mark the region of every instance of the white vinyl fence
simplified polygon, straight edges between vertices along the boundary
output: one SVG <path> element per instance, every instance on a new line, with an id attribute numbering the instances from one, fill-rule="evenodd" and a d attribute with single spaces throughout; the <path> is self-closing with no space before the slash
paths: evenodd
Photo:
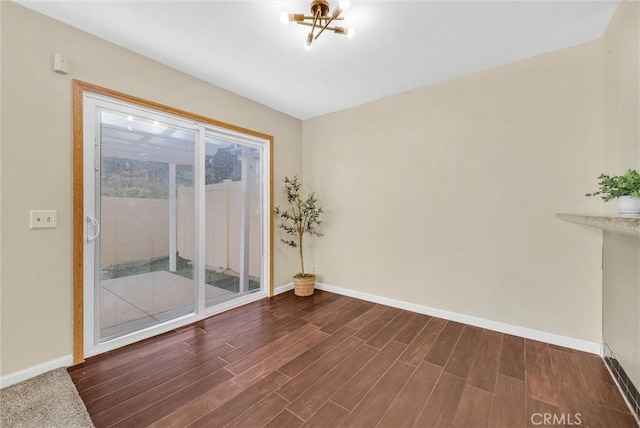
<path id="1" fill-rule="evenodd" d="M 170 212 L 168 199 L 123 198 L 117 197 L 103 197 L 101 217 L 102 241 L 102 267 L 169 256 L 169 222 Z M 243 182 L 226 180 L 224 182 L 205 186 L 206 214 L 205 258 L 206 268 L 220 272 L 229 271 L 240 272 L 242 225 Z M 178 186 L 176 202 L 176 247 L 180 257 L 190 260 L 194 259 L 195 246 L 194 233 L 194 187 Z M 249 223 L 249 276 L 259 278 L 261 265 L 261 213 L 260 188 L 256 185 L 250 186 Z"/>

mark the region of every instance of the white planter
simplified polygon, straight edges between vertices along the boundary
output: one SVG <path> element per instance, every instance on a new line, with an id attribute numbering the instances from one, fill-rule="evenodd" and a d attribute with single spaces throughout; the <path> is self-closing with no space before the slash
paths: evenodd
<path id="1" fill-rule="evenodd" d="M 618 210 L 620 214 L 640 214 L 640 197 L 635 197 L 623 196 L 618 198 Z"/>

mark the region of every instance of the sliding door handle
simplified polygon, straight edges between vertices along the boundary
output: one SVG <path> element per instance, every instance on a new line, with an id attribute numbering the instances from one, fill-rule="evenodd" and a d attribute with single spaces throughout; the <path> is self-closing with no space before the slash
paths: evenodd
<path id="1" fill-rule="evenodd" d="M 95 240 L 98 236 L 100 232 L 100 224 L 98 220 L 94 217 L 92 216 L 87 216 L 87 242 L 91 242 Z M 93 231 L 93 234 L 90 233 Z"/>

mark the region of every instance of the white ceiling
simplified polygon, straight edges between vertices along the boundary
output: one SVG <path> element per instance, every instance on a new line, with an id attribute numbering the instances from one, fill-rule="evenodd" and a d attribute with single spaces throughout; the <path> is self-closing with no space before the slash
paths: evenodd
<path id="1" fill-rule="evenodd" d="M 617 5 L 617 1 L 370 1 L 354 2 L 343 14 L 345 19 L 342 25 L 355 28 L 355 37 L 351 39 L 331 33 L 323 34 L 309 51 L 302 46 L 308 29 L 294 24 L 284 25 L 278 21 L 281 10 L 306 14 L 310 2 L 290 1 L 40 1 L 18 0 L 20 4 L 216 85 L 298 118 L 305 119 L 343 109 L 402 92 L 581 43 L 601 37 Z M 331 0 L 332 8 L 338 0 Z"/>

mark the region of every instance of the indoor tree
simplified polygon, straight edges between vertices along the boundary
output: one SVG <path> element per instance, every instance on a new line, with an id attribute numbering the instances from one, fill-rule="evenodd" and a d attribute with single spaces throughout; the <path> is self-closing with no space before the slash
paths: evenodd
<path id="1" fill-rule="evenodd" d="M 299 252 L 301 271 L 293 277 L 295 278 L 308 278 L 316 276 L 314 274 L 306 274 L 304 264 L 303 243 L 304 233 L 318 237 L 324 236 L 317 230 L 321 223 L 320 218 L 323 211 L 319 204 L 314 192 L 309 194 L 305 199 L 301 194 L 301 184 L 295 175 L 293 178 L 286 177 L 283 179 L 285 186 L 285 191 L 289 206 L 286 210 L 276 206 L 274 212 L 280 219 L 278 227 L 292 237 L 289 239 L 281 239 L 282 243 L 293 248 L 298 248 Z"/>

